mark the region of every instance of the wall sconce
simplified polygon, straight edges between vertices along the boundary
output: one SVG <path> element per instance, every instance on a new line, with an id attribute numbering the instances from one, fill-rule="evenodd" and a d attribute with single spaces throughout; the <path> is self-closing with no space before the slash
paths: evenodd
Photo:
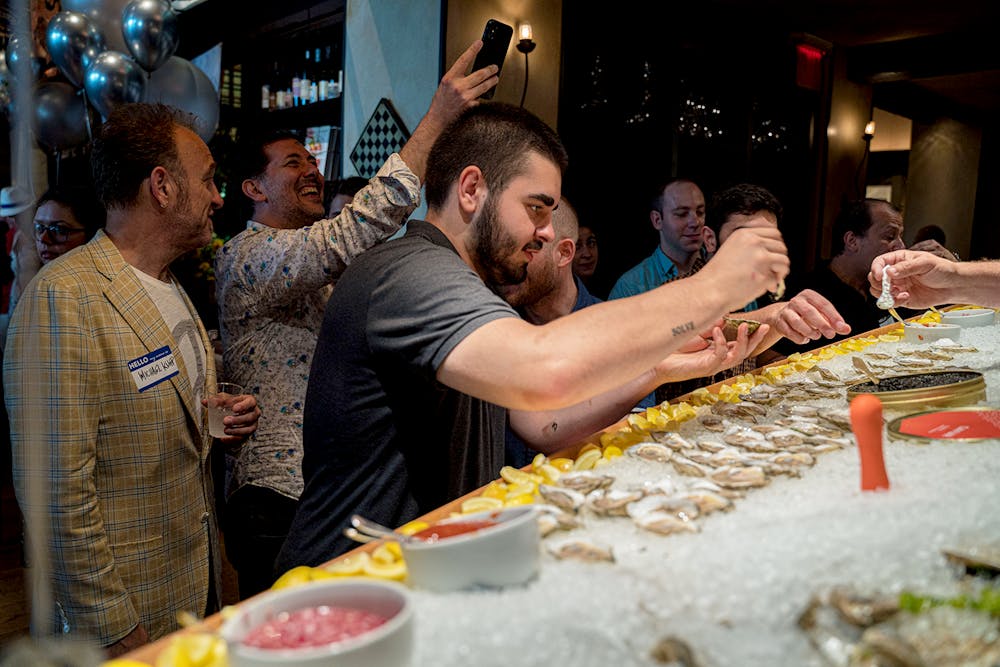
<path id="1" fill-rule="evenodd" d="M 870 142 L 873 137 L 875 133 L 875 120 L 871 120 L 865 125 L 863 137 L 866 142 Z"/>
<path id="2" fill-rule="evenodd" d="M 528 60 L 528 54 L 533 51 L 536 45 L 532 38 L 533 32 L 530 23 L 524 22 L 519 25 L 518 30 L 519 41 L 516 45 L 517 50 L 521 52 L 525 55 L 525 69 L 524 84 L 519 107 L 523 107 L 527 90 L 529 77 Z"/>

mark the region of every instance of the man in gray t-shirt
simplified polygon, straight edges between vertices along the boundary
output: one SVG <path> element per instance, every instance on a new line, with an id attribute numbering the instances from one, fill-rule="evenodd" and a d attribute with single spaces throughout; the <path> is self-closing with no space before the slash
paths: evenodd
<path id="1" fill-rule="evenodd" d="M 740 242 L 728 244 L 699 274 L 632 298 L 592 306 L 538 327 L 521 320 L 494 292 L 525 280 L 528 261 L 553 237 L 551 214 L 559 200 L 566 153 L 554 132 L 530 113 L 509 105 L 490 103 L 468 109 L 439 136 L 428 158 L 426 178 L 427 223 L 413 221 L 406 236 L 367 253 L 345 271 L 328 305 L 311 369 L 304 416 L 304 493 L 276 566 L 278 572 L 299 564 L 319 564 L 352 546 L 340 534 L 355 511 L 396 526 L 495 478 L 503 458 L 504 410 L 546 412 L 535 439 L 549 451 L 569 443 L 552 435 L 585 431 L 605 396 L 642 375 L 725 314 L 773 287 L 787 274 L 788 260 L 778 229 L 764 227 L 739 230 Z"/>

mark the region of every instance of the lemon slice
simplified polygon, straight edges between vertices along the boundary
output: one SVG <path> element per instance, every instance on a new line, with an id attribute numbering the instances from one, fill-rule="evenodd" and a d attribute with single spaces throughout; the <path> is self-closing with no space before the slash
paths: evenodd
<path id="1" fill-rule="evenodd" d="M 399 581 L 405 580 L 407 573 L 407 567 L 405 561 L 400 560 L 389 563 L 382 562 L 372 559 L 364 564 L 363 573 L 366 575 L 378 578 Z"/>
<path id="2" fill-rule="evenodd" d="M 511 484 L 517 485 L 524 484 L 531 484 L 536 485 L 545 481 L 542 477 L 533 473 L 529 473 L 510 466 L 504 466 L 500 471 L 500 476 L 506 481 Z"/>
<path id="3" fill-rule="evenodd" d="M 216 635 L 207 633 L 193 633 L 176 636 L 162 653 L 156 659 L 156 667 L 224 667 L 228 664 L 226 646 L 225 641 Z"/>
<path id="4" fill-rule="evenodd" d="M 522 494 L 520 495 L 510 497 L 504 501 L 504 506 L 509 507 L 532 504 L 536 501 L 532 494 Z"/>
<path id="5" fill-rule="evenodd" d="M 362 574 L 365 566 L 371 559 L 370 553 L 362 552 L 355 555 L 346 557 L 325 566 L 321 569 L 338 576 L 353 576 Z"/>
<path id="6" fill-rule="evenodd" d="M 287 571 L 272 584 L 271 588 L 274 590 L 300 585 L 310 581 L 312 568 L 308 566 L 299 566 Z"/>
<path id="7" fill-rule="evenodd" d="M 573 465 L 573 460 L 565 457 L 557 457 L 549 461 L 549 464 L 561 472 L 566 472 L 571 470 Z"/>
<path id="8" fill-rule="evenodd" d="M 403 525 L 396 531 L 407 536 L 411 536 L 416 533 L 429 527 L 430 527 L 430 524 L 424 521 L 419 520 L 415 520 Z"/>
<path id="9" fill-rule="evenodd" d="M 494 480 L 486 486 L 481 495 L 484 497 L 502 499 L 506 497 L 508 490 L 508 486 L 505 482 L 498 480 Z"/>
<path id="10" fill-rule="evenodd" d="M 532 469 L 537 472 L 542 466 L 548 463 L 547 457 L 542 453 L 538 453 L 534 458 L 531 465 Z"/>
<path id="11" fill-rule="evenodd" d="M 602 453 L 600 449 L 595 447 L 594 449 L 590 449 L 580 454 L 574 463 L 573 470 L 577 471 L 582 470 L 589 470 L 593 468 L 596 461 L 602 459 Z"/>
<path id="12" fill-rule="evenodd" d="M 461 506 L 461 510 L 463 514 L 500 509 L 503 507 L 503 503 L 500 499 L 494 498 L 477 497 L 469 499 L 463 502 Z"/>
<path id="13" fill-rule="evenodd" d="M 101 667 L 151 667 L 149 663 L 139 661 L 131 659 L 115 659 L 107 661 L 101 663 Z"/>
<path id="14" fill-rule="evenodd" d="M 538 472 L 545 480 L 545 482 L 551 485 L 556 483 L 562 474 L 560 470 L 553 465 L 546 463 L 540 467 Z"/>
<path id="15" fill-rule="evenodd" d="M 398 557 L 396 553 L 389 547 L 389 544 L 382 544 L 371 553 L 371 561 L 382 564 L 391 564 L 397 561 Z M 398 550 L 398 544 L 394 543 Z"/>
<path id="16" fill-rule="evenodd" d="M 507 492 L 502 500 L 506 500 L 521 495 L 533 495 L 537 489 L 537 485 L 532 483 L 524 483 L 522 484 L 517 484 L 509 486 Z"/>
<path id="17" fill-rule="evenodd" d="M 614 445 L 610 445 L 604 449 L 602 454 L 603 458 L 610 460 L 622 456 L 622 449 Z"/>

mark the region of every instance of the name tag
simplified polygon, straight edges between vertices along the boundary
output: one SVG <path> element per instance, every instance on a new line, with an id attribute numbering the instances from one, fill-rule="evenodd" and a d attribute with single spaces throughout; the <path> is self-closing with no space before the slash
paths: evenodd
<path id="1" fill-rule="evenodd" d="M 171 378 L 179 373 L 175 358 L 169 346 L 164 346 L 128 362 L 128 369 L 133 378 L 139 391 L 142 392 L 154 386 Z"/>

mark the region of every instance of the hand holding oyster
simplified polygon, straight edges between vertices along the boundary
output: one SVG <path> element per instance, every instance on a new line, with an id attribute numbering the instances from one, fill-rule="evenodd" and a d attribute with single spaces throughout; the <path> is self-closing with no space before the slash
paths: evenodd
<path id="1" fill-rule="evenodd" d="M 723 319 L 724 325 L 722 328 L 723 334 L 727 341 L 731 342 L 736 340 L 738 336 L 738 331 L 739 325 L 745 323 L 748 325 L 747 330 L 747 335 L 752 336 L 762 324 L 757 321 L 725 316 Z"/>

